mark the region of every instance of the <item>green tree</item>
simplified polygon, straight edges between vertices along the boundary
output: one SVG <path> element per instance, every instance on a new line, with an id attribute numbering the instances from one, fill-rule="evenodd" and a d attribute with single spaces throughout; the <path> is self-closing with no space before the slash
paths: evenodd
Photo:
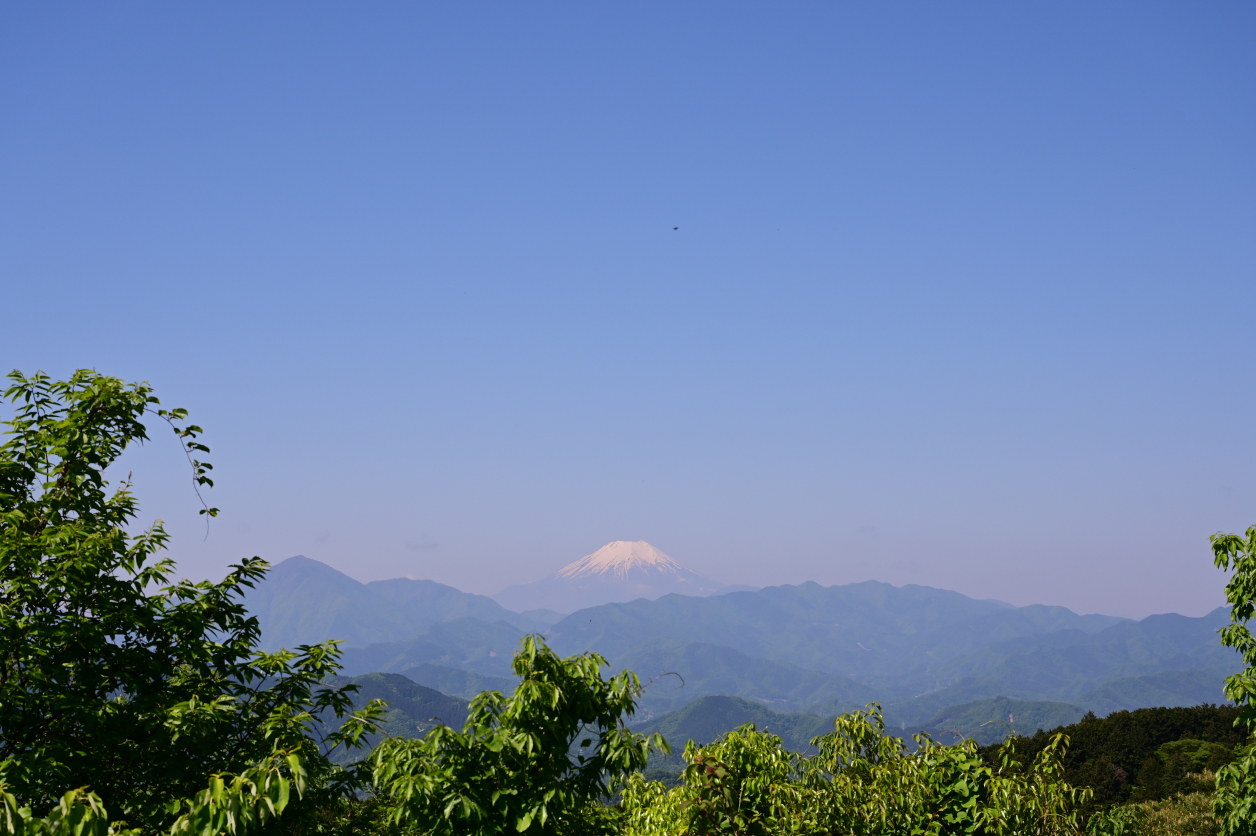
<path id="1" fill-rule="evenodd" d="M 461 732 L 442 725 L 420 739 L 387 739 L 372 754 L 376 787 L 395 805 L 395 821 L 414 825 L 421 833 L 454 836 L 486 836 L 505 832 L 572 833 L 602 830 L 607 822 L 599 803 L 609 792 L 611 782 L 645 766 L 650 748 L 668 748 L 659 734 L 649 738 L 626 729 L 622 721 L 634 713 L 641 686 L 635 674 L 625 671 L 604 681 L 600 672 L 607 660 L 593 653 L 561 659 L 536 636 L 524 636 L 511 664 L 521 681 L 511 697 L 487 691 L 476 698 Z"/>
<path id="2" fill-rule="evenodd" d="M 683 756 L 688 763 L 682 774 L 682 780 L 690 791 L 683 804 L 689 829 L 697 833 L 733 833 L 765 836 L 781 831 L 790 818 L 797 798 L 796 789 L 792 782 L 798 763 L 796 756 L 783 748 L 781 737 L 757 731 L 755 724 L 747 723 L 724 735 L 712 746 L 697 747 L 692 740 L 687 743 Z"/>
<path id="3" fill-rule="evenodd" d="M 838 716 L 833 732 L 812 741 L 817 753 L 809 757 L 783 750 L 780 739 L 747 724 L 702 747 L 686 746 L 684 784 L 673 789 L 632 776 L 622 792 L 626 834 L 630 836 L 679 836 L 683 834 L 728 834 L 732 836 L 767 836 L 771 834 L 845 834 L 875 836 L 934 834 L 981 834 L 988 836 L 1051 834 L 1075 836 L 1080 830 L 1077 808 L 1088 795 L 1063 781 L 1060 759 L 1067 741 L 1060 737 L 1036 756 L 1029 769 L 1022 769 L 1008 740 L 998 768 L 984 764 L 973 741 L 947 747 L 918 734 L 914 753 L 898 738 L 886 735 L 880 710 Z"/>
<path id="4" fill-rule="evenodd" d="M 1256 525 L 1243 536 L 1219 533 L 1211 537 L 1215 565 L 1222 571 L 1234 569 L 1225 591 L 1231 610 L 1231 623 L 1221 630 L 1221 644 L 1236 649 L 1241 655 L 1246 669 L 1226 678 L 1225 695 L 1241 709 L 1235 725 L 1242 725 L 1250 733 L 1256 733 L 1256 641 L 1248 626 L 1256 611 Z M 1217 771 L 1214 809 L 1222 824 L 1222 836 L 1251 836 L 1256 833 L 1256 747 L 1249 746 L 1244 756 Z"/>
<path id="5" fill-rule="evenodd" d="M 347 716 L 351 695 L 319 685 L 335 669 L 338 652 L 332 643 L 269 654 L 256 651 L 259 628 L 241 604 L 242 591 L 262 577 L 268 565 L 256 557 L 235 565 L 222 583 L 173 581 L 174 563 L 158 556 L 169 539 L 160 522 L 133 532 L 138 506 L 128 479 L 111 488 L 105 474 L 128 446 L 148 440 L 144 419 L 170 423 L 188 455 L 196 488 L 210 487 L 209 464 L 196 458 L 208 452 L 184 410 L 163 410 L 149 387 L 81 370 L 64 382 L 13 372 L 4 399 L 13 407 L 6 440 L 0 448 L 0 772 L 9 832 L 112 820 L 152 833 L 172 826 L 197 831 L 259 822 L 286 806 L 290 786 L 332 795 L 352 790 L 356 775 L 333 766 L 325 756 L 330 747 L 355 744 L 380 710 L 372 705 L 320 742 L 311 738 L 316 716 Z M 30 810 L 54 810 L 46 820 L 30 814 Z"/>

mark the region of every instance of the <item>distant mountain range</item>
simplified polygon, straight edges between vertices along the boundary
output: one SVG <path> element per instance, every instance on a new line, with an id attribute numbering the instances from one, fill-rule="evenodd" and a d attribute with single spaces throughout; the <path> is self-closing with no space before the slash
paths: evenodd
<path id="1" fill-rule="evenodd" d="M 517 610 L 542 608 L 566 613 L 607 603 L 630 601 L 641 598 L 652 600 L 668 594 L 707 596 L 751 588 L 727 586 L 703 577 L 681 565 L 660 550 L 645 541 L 614 541 L 539 581 L 508 587 L 492 597 L 506 607 Z"/>
<path id="2" fill-rule="evenodd" d="M 432 582 L 401 579 L 363 584 L 303 556 L 280 563 L 245 600 L 260 622 L 266 649 L 312 643 L 335 637 L 345 639 L 344 674 L 401 673 L 423 685 L 466 698 L 484 688 L 510 690 L 510 658 L 521 636 L 535 630 L 563 655 L 593 650 L 607 657 L 614 668 L 632 668 L 648 681 L 640 718 L 645 723 L 705 696 L 736 696 L 779 712 L 827 716 L 880 700 L 892 725 L 921 728 L 947 707 L 999 698 L 1065 704 L 1101 714 L 1138 707 L 1222 702 L 1222 679 L 1241 666 L 1236 653 L 1221 646 L 1216 631 L 1229 620 L 1224 607 L 1199 619 L 1167 614 L 1135 621 L 1100 615 L 1079 615 L 1059 606 L 1016 607 L 944 590 L 870 582 L 829 587 L 811 583 L 697 597 L 676 594 L 585 608 L 566 616 L 544 611 L 514 612 L 491 599 Z"/>
<path id="3" fill-rule="evenodd" d="M 268 650 L 320 642 L 330 638 L 342 639 L 347 646 L 363 646 L 410 636 L 425 627 L 466 617 L 485 622 L 505 621 L 520 633 L 543 629 L 563 617 L 558 613 L 519 613 L 508 610 L 489 597 L 467 593 L 433 581 L 401 578 L 363 584 L 321 562 L 297 555 L 272 567 L 264 581 L 246 593 L 245 605 L 258 618 L 262 633 L 261 648 Z"/>
<path id="4" fill-rule="evenodd" d="M 1184 705 L 1221 701 L 1223 677 L 1240 666 L 1237 654 L 1221 646 L 1216 631 L 1229 620 L 1224 607 L 1200 619 L 1167 614 L 1136 621 L 1096 615 L 1080 616 L 1060 607 L 1013 607 L 932 588 L 867 582 L 826 588 L 813 583 L 705 598 L 668 597 L 592 608 L 565 618 L 546 631 L 551 645 L 564 654 L 596 649 L 619 667 L 631 667 L 647 677 L 669 669 L 685 675 L 686 688 L 649 694 L 647 704 L 658 709 L 673 708 L 696 696 L 719 693 L 755 698 L 782 710 L 838 713 L 876 698 L 894 722 L 922 723 L 946 706 L 997 697 L 1068 702 L 1101 712 L 1152 705 Z"/>

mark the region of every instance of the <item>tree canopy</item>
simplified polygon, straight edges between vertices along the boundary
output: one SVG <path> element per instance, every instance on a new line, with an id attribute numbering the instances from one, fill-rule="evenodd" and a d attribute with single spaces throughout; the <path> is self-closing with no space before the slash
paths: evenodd
<path id="1" fill-rule="evenodd" d="M 210 488 L 209 464 L 196 458 L 209 452 L 183 409 L 163 410 L 149 387 L 81 370 L 65 381 L 14 372 L 4 398 L 14 407 L 0 459 L 0 780 L 14 809 L 55 809 L 69 798 L 77 811 L 100 809 L 113 820 L 150 832 L 169 828 L 194 807 L 203 814 L 212 807 L 193 803 L 206 790 L 225 804 L 231 787 L 286 786 L 291 781 L 325 792 L 348 792 L 358 776 L 333 766 L 325 757 L 329 747 L 352 744 L 379 709 L 370 706 L 352 723 L 319 742 L 310 737 L 315 714 L 348 715 L 351 695 L 319 684 L 337 666 L 334 642 L 275 653 L 257 652 L 258 624 L 241 605 L 241 592 L 262 576 L 268 565 L 256 557 L 241 562 L 219 583 L 174 580 L 174 562 L 160 555 L 169 540 L 160 521 L 133 531 L 139 508 L 128 479 L 111 486 L 106 472 L 129 446 L 148 440 L 145 419 L 170 424 L 187 451 L 196 486 Z"/>
<path id="2" fill-rule="evenodd" d="M 1256 612 L 1256 526 L 1251 526 L 1244 535 L 1218 533 L 1211 538 L 1215 565 L 1222 570 L 1233 570 L 1224 592 L 1231 607 L 1231 624 L 1221 630 L 1221 643 L 1239 650 L 1246 668 L 1226 679 L 1225 695 L 1241 709 L 1235 725 L 1241 725 L 1250 734 L 1256 734 L 1256 641 L 1248 625 Z M 1249 747 L 1246 754 L 1218 771 L 1214 810 L 1221 820 L 1223 836 L 1251 836 L 1256 833 L 1256 747 Z"/>

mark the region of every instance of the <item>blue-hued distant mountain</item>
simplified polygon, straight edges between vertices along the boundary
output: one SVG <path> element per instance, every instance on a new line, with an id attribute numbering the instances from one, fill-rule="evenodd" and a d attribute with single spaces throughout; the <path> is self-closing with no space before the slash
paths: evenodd
<path id="1" fill-rule="evenodd" d="M 517 678 L 513 676 L 495 676 L 429 663 L 423 663 L 405 668 L 404 675 L 414 682 L 443 693 L 463 698 L 468 701 L 484 691 L 499 691 L 507 694 L 512 693 L 517 684 Z"/>
<path id="2" fill-rule="evenodd" d="M 727 646 L 701 642 L 688 642 L 656 637 L 616 657 L 613 662 L 614 667 L 634 670 L 647 684 L 641 714 L 648 718 L 706 696 L 727 695 L 749 698 L 763 705 L 785 711 L 796 711 L 803 707 L 823 704 L 826 711 L 836 714 L 864 706 L 869 702 L 880 699 L 882 693 L 846 675 L 810 670 L 788 662 L 753 657 Z"/>
<path id="3" fill-rule="evenodd" d="M 540 632 L 563 655 L 593 650 L 607 657 L 613 669 L 631 668 L 648 682 L 639 716 L 646 721 L 706 696 L 735 696 L 783 713 L 835 714 L 878 700 L 892 726 L 919 729 L 950 706 L 999 699 L 1061 703 L 1102 714 L 1122 709 L 1221 702 L 1223 677 L 1241 667 L 1236 653 L 1221 646 L 1216 631 L 1229 620 L 1224 607 L 1198 619 L 1166 614 L 1135 621 L 1047 606 L 1017 607 L 945 590 L 871 582 L 825 587 L 812 583 L 700 597 L 675 594 L 587 608 L 565 616 L 513 613 L 492 600 L 428 581 L 398 580 L 361 584 L 311 559 L 285 560 L 246 600 L 263 625 L 263 647 L 293 646 L 332 638 L 345 638 L 344 674 L 400 673 L 443 691 L 468 697 L 483 688 L 512 689 L 511 656 L 525 632 Z"/>
<path id="4" fill-rule="evenodd" d="M 654 675 L 659 667 L 691 674 L 704 672 L 704 667 L 687 647 L 693 644 L 716 645 L 754 659 L 792 666 L 816 677 L 838 675 L 833 684 L 802 697 L 803 691 L 783 694 L 780 684 L 791 681 L 779 668 L 762 677 L 750 676 L 747 664 L 728 665 L 726 671 L 746 673 L 730 684 L 726 673 L 696 677 L 694 693 L 712 693 L 708 682 L 714 677 L 726 693 L 763 700 L 782 710 L 833 713 L 848 710 L 852 702 L 877 698 L 893 722 L 922 723 L 947 706 L 998 697 L 1070 703 L 1102 712 L 1153 705 L 1183 705 L 1222 701 L 1223 676 L 1239 668 L 1238 655 L 1220 645 L 1217 630 L 1229 620 L 1225 607 L 1198 619 L 1171 614 L 1134 621 L 1106 616 L 1080 616 L 1062 607 L 1015 607 L 925 587 L 866 583 L 824 588 L 812 583 L 702 599 L 673 597 L 592 608 L 569 616 L 546 632 L 553 647 L 565 654 L 595 648 L 617 665 L 632 660 L 643 675 Z M 637 662 L 652 647 L 653 665 Z"/>
<path id="5" fill-rule="evenodd" d="M 601 606 L 572 614 L 545 632 L 552 646 L 566 654 L 593 649 L 614 659 L 650 640 L 664 638 L 684 643 L 697 642 L 729 646 L 751 657 L 787 662 L 807 669 L 850 676 L 872 687 L 919 692 L 935 684 L 933 669 L 951 659 L 1001 641 L 1064 631 L 1094 634 L 1125 620 L 1107 615 L 1078 615 L 1063 607 L 1032 606 L 1016 607 L 1000 602 L 968 598 L 960 593 L 920 586 L 899 587 L 872 581 L 831 587 L 810 583 L 702 598 L 669 596 L 653 601 L 642 600 Z"/>
<path id="6" fill-rule="evenodd" d="M 408 738 L 421 737 L 437 725 L 442 724 L 461 729 L 469 713 L 467 699 L 445 694 L 396 673 L 372 673 L 358 677 L 331 676 L 322 684 L 336 688 L 353 685 L 358 689 L 351 697 L 355 708 L 363 708 L 370 700 L 379 699 L 389 703 L 380 724 L 382 733 L 387 736 Z M 379 735 L 366 734 L 366 749 L 335 749 L 331 758 L 340 764 L 362 759 L 378 741 Z M 323 721 L 333 722 L 332 714 L 328 711 L 323 714 Z"/>
<path id="7" fill-rule="evenodd" d="M 544 629 L 561 615 L 554 613 L 514 613 L 486 596 L 470 594 L 430 580 L 394 579 L 364 584 L 320 562 L 297 555 L 274 566 L 262 582 L 245 594 L 245 605 L 258 620 L 262 631 L 261 648 L 269 650 L 321 642 L 333 638 L 342 640 L 346 646 L 362 646 L 414 636 L 428 626 L 461 618 L 472 618 L 489 623 L 504 621 L 519 633 Z"/>
<path id="8" fill-rule="evenodd" d="M 652 718 L 635 717 L 629 722 L 633 731 L 646 734 L 661 733 L 669 743 L 672 750 L 670 754 L 656 753 L 650 756 L 646 776 L 650 780 L 661 780 L 672 785 L 676 784 L 685 765 L 681 758 L 687 742 L 692 741 L 698 745 L 710 744 L 718 737 L 746 723 L 754 723 L 757 729 L 779 736 L 785 749 L 802 752 L 808 749 L 813 738 L 832 732 L 834 718 L 802 713 L 783 713 L 772 710 L 763 704 L 733 696 L 703 696 L 677 710 Z"/>
<path id="9" fill-rule="evenodd" d="M 511 675 L 511 658 L 521 636 L 528 632 L 504 621 L 487 622 L 476 618 L 462 618 L 426 626 L 416 634 L 402 641 L 371 644 L 363 648 L 345 649 L 342 660 L 346 674 L 354 675 L 374 671 L 407 672 L 428 664 L 460 669 L 482 675 L 503 677 Z"/>
<path id="10" fill-rule="evenodd" d="M 705 696 L 678 710 L 644 722 L 635 721 L 630 724 L 634 731 L 645 734 L 662 733 L 673 749 L 671 760 L 678 763 L 685 744 L 690 740 L 699 745 L 709 744 L 718 737 L 746 723 L 754 723 L 759 731 L 766 731 L 782 738 L 783 745 L 788 749 L 801 752 L 809 748 L 811 739 L 832 732 L 834 718 L 807 714 L 788 714 L 774 711 L 762 704 L 736 697 L 722 696 Z"/>
<path id="11" fill-rule="evenodd" d="M 924 729 L 936 742 L 953 743 L 963 739 L 973 739 L 983 746 L 1003 741 L 1010 733 L 1032 737 L 1039 730 L 1050 730 L 1079 722 L 1087 713 L 1081 707 L 1067 703 L 1044 701 L 1028 701 L 1000 697 L 947 707 L 927 721 Z"/>

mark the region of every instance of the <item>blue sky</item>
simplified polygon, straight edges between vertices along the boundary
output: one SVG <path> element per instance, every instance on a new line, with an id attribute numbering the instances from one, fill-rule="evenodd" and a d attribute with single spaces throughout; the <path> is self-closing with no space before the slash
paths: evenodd
<path id="1" fill-rule="evenodd" d="M 223 515 L 205 536 L 174 442 L 164 436 L 128 457 L 147 515 L 165 518 L 186 573 L 215 576 L 239 557 L 310 555 L 364 580 L 410 574 L 484 593 L 537 578 L 613 539 L 647 539 L 692 569 L 730 583 L 879 580 L 949 587 L 976 596 L 1135 616 L 1170 610 L 1200 615 L 1223 601 L 1206 536 L 1256 523 L 1256 261 L 1256 10 L 1249 4 L 242 4 L 95 4 L 9 4 L 0 11 L 0 366 L 64 374 L 80 365 L 155 385 L 166 404 L 186 406 L 207 429 Z"/>

